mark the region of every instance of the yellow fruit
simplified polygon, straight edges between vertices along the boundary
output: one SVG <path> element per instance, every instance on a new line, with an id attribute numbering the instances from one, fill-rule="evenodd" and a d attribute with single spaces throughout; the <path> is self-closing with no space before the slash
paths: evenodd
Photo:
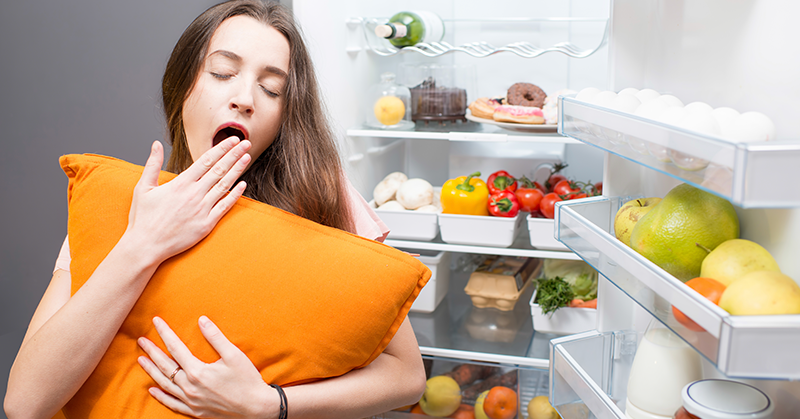
<path id="1" fill-rule="evenodd" d="M 458 409 L 461 403 L 461 390 L 457 382 L 451 377 L 441 375 L 432 377 L 427 380 L 425 392 L 419 402 L 419 404 L 425 414 L 436 417 L 444 417 L 452 414 Z"/>
<path id="2" fill-rule="evenodd" d="M 680 280 L 685 281 L 700 276 L 701 264 L 704 258 L 721 243 L 739 237 L 739 221 L 733 205 L 724 199 L 686 184 L 681 184 L 672 189 L 655 207 L 644 215 L 634 226 L 630 240 L 630 247 L 643 256 Z"/>
<path id="3" fill-rule="evenodd" d="M 636 223 L 648 212 L 656 206 L 661 200 L 661 198 L 655 197 L 630 200 L 620 207 L 615 216 L 614 223 L 615 237 L 628 246 L 630 245 L 630 237 Z"/>
<path id="4" fill-rule="evenodd" d="M 771 271 L 758 271 L 749 273 L 730 284 L 723 293 L 719 302 L 720 307 L 733 315 L 760 315 L 783 314 L 800 314 L 800 286 L 791 278 L 779 272 Z"/>
<path id="5" fill-rule="evenodd" d="M 773 271 L 780 272 L 779 266 L 771 254 L 764 248 L 757 243 L 743 239 L 732 239 L 724 242 L 708 254 L 701 264 L 701 277 L 712 278 L 727 286 L 748 273 L 758 271 Z"/>
<path id="6" fill-rule="evenodd" d="M 400 122 L 403 118 L 405 114 L 405 105 L 402 100 L 394 96 L 384 96 L 377 100 L 374 106 L 374 113 L 378 121 L 384 125 L 391 126 Z"/>
<path id="7" fill-rule="evenodd" d="M 528 419 L 560 419 L 560 415 L 558 413 L 550 404 L 547 396 L 535 396 L 529 403 L 527 409 L 528 415 Z"/>
<path id="8" fill-rule="evenodd" d="M 484 403 L 487 396 L 490 390 L 486 390 L 478 395 L 476 399 L 475 406 L 475 419 L 489 419 L 488 415 L 485 412 L 484 407 Z"/>

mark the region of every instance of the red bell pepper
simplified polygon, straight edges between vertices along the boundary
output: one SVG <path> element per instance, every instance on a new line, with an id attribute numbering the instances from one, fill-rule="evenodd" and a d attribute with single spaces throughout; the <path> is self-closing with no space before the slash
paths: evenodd
<path id="1" fill-rule="evenodd" d="M 513 192 L 517 189 L 518 185 L 516 179 L 507 172 L 503 170 L 492 173 L 487 180 L 487 184 L 489 191 L 490 195 L 496 192 L 505 190 Z"/>
<path id="2" fill-rule="evenodd" d="M 490 195 L 488 206 L 489 213 L 493 216 L 506 217 L 514 217 L 519 213 L 520 205 L 513 191 L 502 190 Z"/>

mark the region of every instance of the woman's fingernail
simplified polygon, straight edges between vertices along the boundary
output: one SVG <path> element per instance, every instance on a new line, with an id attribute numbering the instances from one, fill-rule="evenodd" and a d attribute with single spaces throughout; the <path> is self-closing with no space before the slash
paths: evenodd
<path id="1" fill-rule="evenodd" d="M 211 324 L 209 319 L 205 316 L 201 316 L 199 319 L 199 322 L 200 326 L 206 328 L 210 326 Z"/>
<path id="2" fill-rule="evenodd" d="M 138 345 L 143 348 L 145 343 L 145 341 L 143 337 L 141 337 L 137 339 L 137 341 Z"/>

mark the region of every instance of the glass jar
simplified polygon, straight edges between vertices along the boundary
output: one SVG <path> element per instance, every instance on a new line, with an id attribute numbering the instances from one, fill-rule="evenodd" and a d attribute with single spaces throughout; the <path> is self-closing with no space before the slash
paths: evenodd
<path id="1" fill-rule="evenodd" d="M 411 97 L 410 90 L 406 87 L 395 83 L 396 74 L 389 72 L 381 74 L 381 81 L 370 89 L 365 100 L 366 121 L 366 125 L 372 128 L 396 130 L 408 130 L 414 128 L 414 124 L 411 120 L 411 108 L 410 103 Z"/>
<path id="2" fill-rule="evenodd" d="M 676 411 L 673 419 L 771 419 L 774 409 L 774 405 L 766 394 L 757 388 L 744 383 L 729 380 L 715 379 L 704 379 L 687 384 L 682 390 L 682 395 L 683 406 Z"/>

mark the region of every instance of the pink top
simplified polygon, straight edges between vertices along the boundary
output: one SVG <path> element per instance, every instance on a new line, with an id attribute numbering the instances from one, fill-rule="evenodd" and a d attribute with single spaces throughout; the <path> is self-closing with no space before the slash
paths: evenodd
<path id="1" fill-rule="evenodd" d="M 389 229 L 381 220 L 375 212 L 357 190 L 351 184 L 348 179 L 346 182 L 348 203 L 353 213 L 357 235 L 381 242 L 383 242 L 389 233 Z M 68 241 L 68 236 L 64 241 L 62 247 L 55 264 L 54 271 L 60 269 L 69 272 L 71 259 Z"/>

